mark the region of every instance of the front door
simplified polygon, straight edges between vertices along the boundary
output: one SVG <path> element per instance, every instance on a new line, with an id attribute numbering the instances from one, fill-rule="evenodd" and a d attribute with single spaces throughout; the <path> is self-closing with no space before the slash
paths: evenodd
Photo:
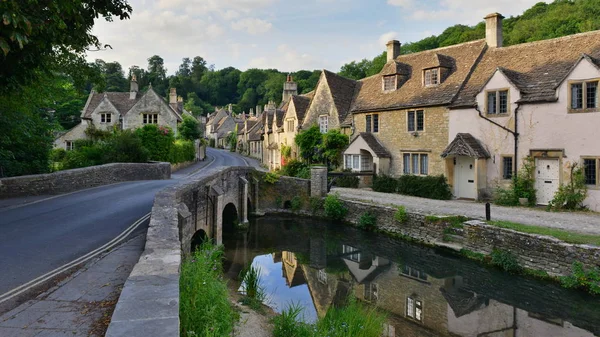
<path id="1" fill-rule="evenodd" d="M 454 172 L 454 193 L 457 198 L 477 199 L 477 190 L 475 182 L 475 159 L 469 157 L 461 156 L 456 158 L 456 162 Z"/>
<path id="2" fill-rule="evenodd" d="M 541 205 L 548 205 L 554 196 L 559 187 L 559 176 L 560 168 L 558 159 L 550 159 L 536 158 L 536 169 L 535 186 L 537 199 L 537 203 Z"/>

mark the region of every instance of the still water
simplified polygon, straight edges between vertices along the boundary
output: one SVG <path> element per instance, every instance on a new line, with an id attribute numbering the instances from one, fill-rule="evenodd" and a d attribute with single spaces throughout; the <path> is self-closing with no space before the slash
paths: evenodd
<path id="1" fill-rule="evenodd" d="M 243 268 L 252 265 L 260 269 L 262 286 L 267 296 L 265 303 L 279 313 L 293 303 L 300 304 L 304 309 L 304 321 L 311 322 L 324 315 L 329 307 L 343 304 L 350 294 L 366 304 L 376 306 L 388 313 L 388 322 L 385 335 L 402 337 L 421 336 L 503 337 L 600 336 L 600 298 L 576 291 L 570 291 L 553 284 L 507 274 L 447 253 L 347 227 L 312 219 L 281 217 L 267 217 L 253 220 L 249 229 L 224 239 L 226 253 L 225 274 L 239 287 L 238 275 Z"/>

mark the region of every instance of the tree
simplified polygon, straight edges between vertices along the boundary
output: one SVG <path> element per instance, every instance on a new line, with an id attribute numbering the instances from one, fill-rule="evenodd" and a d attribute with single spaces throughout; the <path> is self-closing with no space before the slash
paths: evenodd
<path id="1" fill-rule="evenodd" d="M 167 92 L 168 81 L 166 75 L 166 69 L 164 66 L 164 61 L 159 55 L 154 55 L 148 59 L 148 67 L 147 74 L 148 80 L 153 87 L 156 92 L 166 96 Z"/>
<path id="2" fill-rule="evenodd" d="M 309 163 L 322 161 L 322 157 L 320 154 L 320 146 L 322 142 L 322 135 L 318 126 L 314 125 L 312 127 L 300 133 L 295 136 L 295 142 L 299 149 L 301 157 Z"/>
<path id="3" fill-rule="evenodd" d="M 193 60 L 191 66 L 191 73 L 190 75 L 192 80 L 195 84 L 199 84 L 201 80 L 204 75 L 208 70 L 206 61 L 201 57 L 200 56 L 196 56 Z"/>
<path id="4" fill-rule="evenodd" d="M 349 144 L 349 137 L 338 130 L 334 129 L 335 130 L 330 130 L 322 136 L 323 138 L 322 143 L 320 146 L 322 155 L 325 160 L 331 165 L 335 167 L 339 167 L 341 163 L 342 153 L 346 148 Z"/>
<path id="5" fill-rule="evenodd" d="M 121 65 L 117 62 L 110 62 L 108 63 L 100 59 L 96 59 L 95 63 L 100 71 L 103 80 L 101 84 L 96 87 L 97 91 L 102 92 L 125 92 L 129 91 L 129 83 L 125 76 Z"/>
<path id="6" fill-rule="evenodd" d="M 201 138 L 201 132 L 199 126 L 198 120 L 188 115 L 183 115 L 183 121 L 179 127 L 179 131 L 181 138 L 192 141 Z"/>

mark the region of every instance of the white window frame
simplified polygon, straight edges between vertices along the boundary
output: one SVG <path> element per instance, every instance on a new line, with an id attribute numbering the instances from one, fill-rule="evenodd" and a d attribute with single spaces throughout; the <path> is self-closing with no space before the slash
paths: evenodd
<path id="1" fill-rule="evenodd" d="M 69 151 L 73 150 L 74 146 L 74 142 L 69 140 L 66 140 L 65 143 L 65 147 L 67 151 Z"/>
<path id="2" fill-rule="evenodd" d="M 398 81 L 397 76 L 397 75 L 385 75 L 387 76 L 383 76 L 382 83 L 383 92 L 384 91 L 392 91 L 397 90 Z"/>
<path id="3" fill-rule="evenodd" d="M 370 282 L 364 284 L 364 299 L 369 302 L 376 303 L 378 300 L 378 284 L 376 283 L 370 283 Z"/>
<path id="4" fill-rule="evenodd" d="M 325 269 L 319 269 L 317 273 L 317 275 L 318 281 L 324 284 L 327 284 L 328 279 L 327 278 L 327 274 Z"/>
<path id="5" fill-rule="evenodd" d="M 158 124 L 158 114 L 147 113 L 143 113 L 142 120 L 143 124 Z"/>
<path id="6" fill-rule="evenodd" d="M 319 128 L 321 133 L 327 133 L 328 131 L 328 116 L 326 115 L 322 116 L 319 116 Z"/>
<path id="7" fill-rule="evenodd" d="M 426 87 L 435 86 L 440 84 L 440 68 L 433 68 L 429 69 L 425 69 L 424 72 L 424 84 Z"/>
<path id="8" fill-rule="evenodd" d="M 342 249 L 343 254 L 345 254 L 347 259 L 352 261 L 359 262 L 360 262 L 360 257 L 361 257 L 360 253 L 358 249 L 351 246 L 344 245 L 343 244 Z"/>
<path id="9" fill-rule="evenodd" d="M 407 317 L 416 321 L 422 322 L 423 320 L 423 303 L 421 299 L 416 297 L 410 296 L 406 298 L 406 317 Z"/>
<path id="10" fill-rule="evenodd" d="M 288 118 L 287 123 L 288 132 L 293 132 L 295 127 L 295 123 L 294 119 L 289 119 Z"/>
<path id="11" fill-rule="evenodd" d="M 430 158 L 429 153 L 413 152 L 403 152 L 402 154 L 403 174 L 409 174 L 423 176 L 428 176 L 430 171 L 429 166 L 430 162 Z M 427 165 L 423 171 L 423 158 L 426 157 Z M 409 167 L 406 167 L 407 163 L 406 162 L 406 155 L 409 159 L 408 163 Z M 416 163 L 415 159 L 416 157 Z"/>

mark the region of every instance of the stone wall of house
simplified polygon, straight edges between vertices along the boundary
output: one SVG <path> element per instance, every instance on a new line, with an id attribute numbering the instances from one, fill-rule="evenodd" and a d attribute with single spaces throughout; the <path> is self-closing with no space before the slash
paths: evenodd
<path id="1" fill-rule="evenodd" d="M 171 173 L 171 167 L 169 163 L 113 163 L 104 165 L 61 171 L 47 174 L 33 175 L 6 178 L 0 179 L 0 198 L 7 198 L 38 195 L 51 195 L 70 192 L 93 187 L 127 181 L 146 180 L 157 180 L 170 179 Z"/>
<path id="2" fill-rule="evenodd" d="M 448 145 L 448 134 L 449 112 L 445 107 L 432 107 L 432 108 L 396 110 L 392 111 L 379 112 L 379 132 L 373 133 L 392 155 L 390 166 L 390 174 L 396 176 L 403 175 L 403 153 L 423 153 L 428 154 L 429 166 L 429 175 L 435 175 L 446 174 L 445 163 L 440 156 L 443 151 Z M 418 131 L 418 137 L 407 131 L 407 114 L 409 110 L 424 110 L 424 131 Z M 366 130 L 366 117 L 367 113 L 354 114 L 355 135 Z"/>
<path id="3" fill-rule="evenodd" d="M 170 127 L 177 135 L 177 125 L 178 127 L 177 117 L 167 104 L 163 102 L 161 97 L 160 97 L 153 91 L 149 91 L 144 95 L 124 117 L 124 127 L 127 129 L 135 129 L 143 126 L 143 113 L 152 114 L 159 114 L 158 119 L 158 125 Z"/>
<path id="4" fill-rule="evenodd" d="M 322 72 L 318 87 L 316 88 L 314 96 L 306 113 L 302 126 L 303 129 L 307 129 L 314 125 L 318 125 L 320 116 L 328 115 L 328 130 L 339 128 L 340 126 L 338 115 L 335 105 L 332 99 L 332 95 L 323 73 Z"/>
<path id="5" fill-rule="evenodd" d="M 61 148 L 66 150 L 66 142 L 69 141 L 73 142 L 73 141 L 87 138 L 85 132 L 88 126 L 87 121 L 83 120 L 79 124 L 74 127 L 66 132 L 66 133 L 55 139 L 54 144 L 54 148 Z"/>

